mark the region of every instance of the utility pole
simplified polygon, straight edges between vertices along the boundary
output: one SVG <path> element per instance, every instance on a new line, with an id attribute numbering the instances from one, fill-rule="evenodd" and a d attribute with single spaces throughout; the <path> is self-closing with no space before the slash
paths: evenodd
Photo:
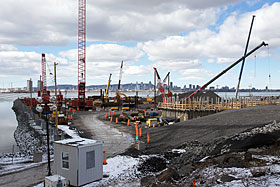
<path id="1" fill-rule="evenodd" d="M 56 79 L 57 81 L 56 76 L 56 66 L 57 64 L 58 63 L 54 62 L 54 74 L 55 88 L 55 103 L 56 109 L 55 114 L 55 118 L 56 128 L 58 132 L 58 120 L 57 105 L 57 83 Z"/>

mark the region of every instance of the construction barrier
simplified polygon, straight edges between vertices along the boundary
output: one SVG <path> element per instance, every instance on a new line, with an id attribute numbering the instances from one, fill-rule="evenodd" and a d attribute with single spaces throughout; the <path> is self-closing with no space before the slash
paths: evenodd
<path id="1" fill-rule="evenodd" d="M 127 126 L 130 126 L 130 119 L 128 119 L 127 124 Z"/>
<path id="2" fill-rule="evenodd" d="M 147 143 L 150 143 L 150 135 L 148 131 L 147 136 Z"/>
<path id="3" fill-rule="evenodd" d="M 106 165 L 107 164 L 106 157 L 106 151 L 103 151 L 103 165 Z"/>

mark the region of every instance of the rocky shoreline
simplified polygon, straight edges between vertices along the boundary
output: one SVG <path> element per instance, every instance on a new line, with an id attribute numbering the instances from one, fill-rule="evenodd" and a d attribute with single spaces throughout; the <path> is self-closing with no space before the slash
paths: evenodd
<path id="1" fill-rule="evenodd" d="M 21 102 L 20 99 L 16 99 L 12 108 L 15 112 L 17 121 L 18 121 L 18 125 L 14 133 L 14 137 L 18 147 L 19 147 L 21 153 L 28 156 L 33 155 L 34 151 L 39 151 L 45 153 L 46 153 L 47 147 L 41 143 L 43 139 L 44 141 L 45 133 L 38 125 L 38 124 L 45 123 L 40 119 L 35 119 L 35 113 L 28 107 Z M 53 151 L 53 149 L 50 150 Z"/>

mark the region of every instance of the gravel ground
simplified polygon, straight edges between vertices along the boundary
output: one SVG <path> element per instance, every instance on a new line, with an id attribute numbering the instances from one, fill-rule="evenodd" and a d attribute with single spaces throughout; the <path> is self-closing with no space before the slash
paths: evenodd
<path id="1" fill-rule="evenodd" d="M 149 132 L 151 139 L 150 143 L 146 145 L 144 152 L 150 154 L 161 153 L 169 150 L 173 148 L 179 147 L 183 145 L 187 142 L 198 141 L 202 143 L 206 143 L 218 138 L 226 136 L 228 137 L 256 127 L 259 127 L 271 123 L 275 120 L 276 122 L 280 122 L 280 106 L 258 106 L 256 107 L 247 108 L 236 110 L 230 110 L 199 118 L 194 119 L 187 121 L 178 123 L 174 125 L 155 128 L 145 129 L 144 134 L 143 141 L 147 140 L 146 139 L 146 133 Z"/>

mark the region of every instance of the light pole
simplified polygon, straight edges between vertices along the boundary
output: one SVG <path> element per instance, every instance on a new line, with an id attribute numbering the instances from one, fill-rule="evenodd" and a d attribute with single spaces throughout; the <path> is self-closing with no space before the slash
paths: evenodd
<path id="1" fill-rule="evenodd" d="M 49 138 L 49 128 L 48 117 L 49 109 L 56 110 L 56 106 L 52 107 L 49 108 L 48 104 L 44 100 L 43 104 L 44 104 L 43 106 L 45 107 L 39 106 L 37 106 L 36 109 L 38 112 L 45 114 L 46 118 L 46 122 L 47 134 L 47 146 L 48 162 L 48 176 L 51 176 L 51 172 L 50 159 L 50 153 Z M 40 104 L 42 102 L 40 98 L 37 99 Z"/>

